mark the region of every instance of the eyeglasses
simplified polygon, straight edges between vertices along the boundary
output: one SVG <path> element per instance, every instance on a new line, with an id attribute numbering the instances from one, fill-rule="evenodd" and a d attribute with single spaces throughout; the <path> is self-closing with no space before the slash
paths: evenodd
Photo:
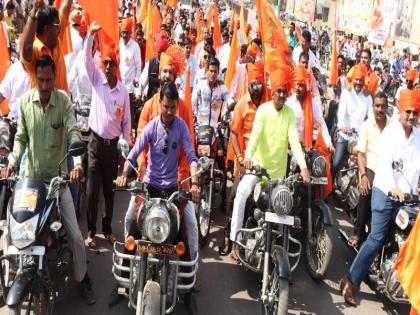
<path id="1" fill-rule="evenodd" d="M 405 114 L 406 112 L 407 116 L 414 115 L 412 116 L 416 117 L 418 116 L 418 112 L 414 110 L 408 110 L 410 109 L 406 110 L 405 109 Z"/>
<path id="2" fill-rule="evenodd" d="M 256 90 L 261 90 L 263 88 L 263 84 L 260 82 L 252 82 L 250 83 L 251 89 Z"/>

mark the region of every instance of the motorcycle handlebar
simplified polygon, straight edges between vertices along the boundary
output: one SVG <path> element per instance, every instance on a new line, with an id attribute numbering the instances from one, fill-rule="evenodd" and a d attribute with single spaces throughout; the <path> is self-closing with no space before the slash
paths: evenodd
<path id="1" fill-rule="evenodd" d="M 420 201 L 420 199 L 419 195 L 417 195 L 405 193 L 404 195 L 404 199 L 403 203 L 415 203 Z M 388 192 L 388 197 L 389 197 L 393 200 L 397 201 L 398 199 L 399 198 L 394 198 L 390 192 Z"/>
<path id="2" fill-rule="evenodd" d="M 144 183 L 135 180 L 128 182 L 125 187 L 118 187 L 112 190 L 115 191 L 126 191 L 135 194 L 145 192 L 145 190 Z M 113 180 L 113 184 L 116 185 L 116 180 Z"/>

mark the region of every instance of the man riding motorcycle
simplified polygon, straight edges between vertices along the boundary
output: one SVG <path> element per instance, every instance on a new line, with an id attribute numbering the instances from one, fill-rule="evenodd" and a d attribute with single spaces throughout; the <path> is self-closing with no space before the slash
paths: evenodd
<path id="1" fill-rule="evenodd" d="M 276 69 L 271 74 L 272 101 L 264 104 L 259 107 L 256 114 L 250 139 L 245 153 L 245 157 L 243 162 L 246 169 L 251 169 L 253 164 L 259 165 L 265 169 L 272 179 L 277 179 L 284 178 L 286 174 L 287 156 L 288 144 L 289 144 L 299 164 L 304 183 L 309 183 L 310 179 L 303 152 L 300 143 L 293 110 L 289 106 L 284 106 L 287 99 L 290 95 L 294 84 L 293 70 L 289 66 L 283 65 L 276 65 Z M 242 226 L 246 201 L 257 183 L 258 177 L 247 173 L 242 179 L 238 186 L 233 209 L 231 227 L 230 238 L 234 243 L 238 231 Z M 234 247 L 231 253 L 231 257 L 235 260 L 239 259 L 237 258 Z M 238 248 L 237 244 L 233 245 Z"/>
<path id="2" fill-rule="evenodd" d="M 151 195 L 158 195 L 163 192 L 169 195 L 173 192 L 178 190 L 178 167 L 180 150 L 181 144 L 190 166 L 190 171 L 193 176 L 190 192 L 191 192 L 193 201 L 197 203 L 199 199 L 198 179 L 195 175 L 197 172 L 197 160 L 186 123 L 180 118 L 176 114 L 179 96 L 175 84 L 172 81 L 160 89 L 160 95 L 161 115 L 157 116 L 147 124 L 127 158 L 130 162 L 126 162 L 121 176 L 117 178 L 116 185 L 122 187 L 126 185 L 128 177 L 131 171 L 130 163 L 133 164 L 141 152 L 149 145 L 148 164 L 144 180 Z M 135 216 L 133 203 L 137 203 L 134 196 L 130 201 L 130 204 L 126 216 L 134 221 Z M 185 229 L 188 228 L 185 224 L 180 224 L 185 236 Z M 189 201 L 185 208 L 189 208 L 190 212 L 193 206 Z M 194 313 L 191 304 L 187 306 L 190 313 Z M 183 240 L 188 244 L 188 239 Z M 184 221 L 184 215 L 180 216 Z"/>
<path id="3" fill-rule="evenodd" d="M 400 120 L 391 124 L 384 129 L 381 138 L 380 159 L 373 183 L 371 204 L 372 210 L 371 232 L 359 251 L 350 268 L 349 275 L 340 282 L 340 290 L 346 302 L 354 307 L 357 303 L 353 292 L 354 287 L 358 287 L 368 274 L 371 265 L 382 246 L 392 222 L 393 211 L 405 198 L 405 194 L 411 194 L 416 191 L 420 173 L 420 131 L 415 127 L 420 109 L 420 89 L 406 90 L 401 93 L 399 102 Z"/>

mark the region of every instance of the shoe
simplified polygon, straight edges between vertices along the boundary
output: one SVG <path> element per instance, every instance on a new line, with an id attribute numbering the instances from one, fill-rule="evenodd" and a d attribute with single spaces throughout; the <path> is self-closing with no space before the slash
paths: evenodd
<path id="1" fill-rule="evenodd" d="M 92 284 L 90 279 L 87 273 L 86 274 L 84 278 L 81 283 L 81 293 L 83 298 L 88 305 L 92 305 L 96 303 L 96 298 L 94 293 L 92 289 Z"/>
<path id="2" fill-rule="evenodd" d="M 123 299 L 124 298 L 123 295 L 119 294 L 118 290 L 118 286 L 116 286 L 112 291 L 109 298 L 108 306 L 111 308 L 115 306 L 120 303 Z"/>
<path id="3" fill-rule="evenodd" d="M 187 310 L 187 314 L 190 315 L 197 315 L 198 313 L 197 305 L 193 294 L 191 290 L 190 292 L 186 293 L 184 297 L 184 304 Z"/>
<path id="4" fill-rule="evenodd" d="M 352 306 L 356 306 L 357 303 L 353 292 L 353 287 L 351 283 L 348 279 L 347 277 L 340 281 L 340 291 L 346 303 Z"/>

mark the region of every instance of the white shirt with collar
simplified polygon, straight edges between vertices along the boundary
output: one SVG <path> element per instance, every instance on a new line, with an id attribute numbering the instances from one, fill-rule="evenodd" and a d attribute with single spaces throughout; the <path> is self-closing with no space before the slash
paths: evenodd
<path id="1" fill-rule="evenodd" d="M 367 118 L 372 116 L 372 99 L 370 95 L 365 95 L 362 90 L 357 95 L 353 88 L 349 92 L 348 89 L 344 89 L 341 96 L 338 109 L 338 120 L 337 127 L 340 128 L 354 129 L 359 130 L 362 124 Z"/>
<path id="2" fill-rule="evenodd" d="M 303 109 L 300 103 L 295 94 L 286 101 L 287 106 L 289 106 L 293 111 L 295 115 L 297 128 L 299 135 L 299 139 L 302 143 L 304 139 L 304 114 Z M 312 97 L 312 105 L 314 125 L 316 124 L 320 124 L 322 131 L 323 138 L 326 145 L 328 148 L 332 144 L 330 135 L 321 111 L 320 105 L 315 97 Z"/>
<path id="3" fill-rule="evenodd" d="M 4 78 L 0 84 L 0 93 L 3 97 L 9 101 L 9 113 L 8 117 L 16 119 L 18 118 L 19 104 L 21 96 L 31 89 L 31 81 L 29 76 L 25 69 L 20 61 L 18 61 L 10 66 Z"/>
<path id="4" fill-rule="evenodd" d="M 319 70 L 322 75 L 324 72 L 323 68 L 321 66 L 319 61 L 310 48 L 308 54 L 309 55 L 308 68 L 308 69 L 312 71 L 312 68 L 315 67 Z M 293 56 L 293 61 L 297 64 L 299 64 L 299 58 L 302 52 L 303 52 L 303 48 L 299 45 L 293 51 L 292 58 Z"/>
<path id="5" fill-rule="evenodd" d="M 230 44 L 228 43 L 226 44 L 225 44 L 221 47 L 218 55 L 218 59 L 220 62 L 220 69 L 222 72 L 222 70 L 227 68 L 229 59 L 230 51 Z"/>
<path id="6" fill-rule="evenodd" d="M 409 137 L 406 137 L 404 129 L 399 121 L 395 121 L 386 127 L 382 133 L 381 142 L 380 158 L 378 162 L 378 166 L 373 185 L 386 194 L 393 188 L 398 188 L 405 193 L 416 192 L 420 174 L 420 130 L 414 127 Z M 403 175 L 394 170 L 392 166 L 394 162 L 398 162 L 401 166 Z"/>
<path id="7" fill-rule="evenodd" d="M 120 51 L 120 63 L 119 67 L 120 69 L 122 82 L 123 82 L 129 93 L 133 93 L 134 89 L 133 80 L 139 80 L 141 73 L 141 59 L 140 48 L 138 44 L 130 38 L 127 44 L 125 44 L 122 38 L 119 45 Z"/>

